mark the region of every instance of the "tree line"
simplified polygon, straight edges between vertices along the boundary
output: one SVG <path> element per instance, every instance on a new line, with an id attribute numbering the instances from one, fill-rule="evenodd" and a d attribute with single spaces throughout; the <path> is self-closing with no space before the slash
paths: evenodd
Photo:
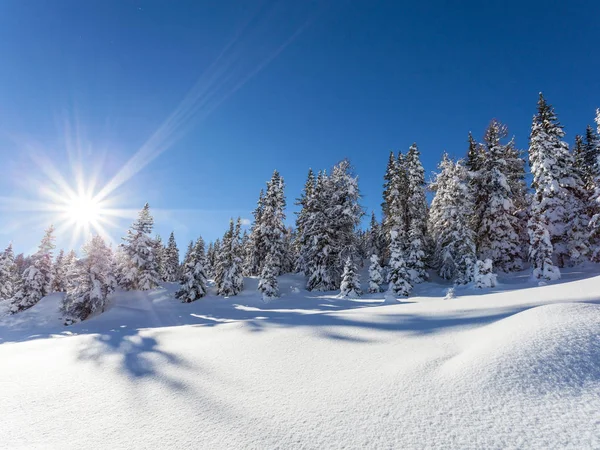
<path id="1" fill-rule="evenodd" d="M 588 125 L 584 134 L 576 136 L 572 149 L 563 139 L 565 134 L 553 108 L 540 93 L 536 114 L 533 118 L 527 154 L 533 183 L 527 187 L 525 155 L 508 136 L 507 127 L 493 119 L 479 143 L 469 133 L 466 157 L 452 160 L 445 152 L 434 176 L 427 184 L 417 145 L 413 144 L 405 154 L 391 152 L 384 175 L 380 222 L 373 211 L 367 230 L 359 228 L 365 212 L 360 203 L 358 180 L 348 160 L 343 160 L 329 171 L 309 172 L 297 205 L 295 227 L 286 227 L 285 181 L 276 170 L 260 193 L 250 229 L 242 231 L 241 219 L 231 220 L 224 235 L 207 246 L 201 236 L 189 244 L 182 263 L 173 232 L 165 245 L 159 236 L 152 237 L 153 220 L 147 203 L 119 246 L 113 251 L 98 234 L 84 244 L 80 258 L 72 251 L 54 256 L 54 228 L 48 228 L 35 255 L 15 257 L 10 244 L 0 256 L 0 301 L 9 301 L 12 314 L 28 309 L 51 292 L 64 292 L 62 307 L 66 325 L 105 310 L 108 295 L 116 289 L 149 291 L 163 282 L 176 282 L 181 285 L 175 296 L 183 302 L 192 302 L 205 296 L 211 279 L 219 296 L 235 296 L 243 289 L 244 277 L 259 277 L 258 290 L 266 301 L 279 296 L 277 276 L 293 272 L 305 274 L 307 291 L 340 290 L 340 296 L 361 296 L 360 268 L 369 261 L 369 293 L 387 292 L 390 298 L 408 297 L 414 285 L 427 281 L 431 269 L 444 279 L 481 288 L 495 286 L 497 272 L 521 271 L 528 264 L 535 279 L 557 280 L 562 267 L 600 261 L 600 111 L 595 119 L 596 129 Z M 425 199 L 428 188 L 434 195 L 430 205 Z"/>

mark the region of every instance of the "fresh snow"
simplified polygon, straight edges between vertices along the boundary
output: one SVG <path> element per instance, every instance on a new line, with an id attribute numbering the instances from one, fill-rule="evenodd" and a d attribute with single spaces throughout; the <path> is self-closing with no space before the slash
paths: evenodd
<path id="1" fill-rule="evenodd" d="M 411 296 L 393 304 L 384 304 L 384 293 L 366 294 L 356 299 L 339 299 L 336 292 L 306 292 L 304 277 L 289 274 L 278 278 L 281 296 L 265 306 L 257 289 L 257 278 L 245 278 L 243 291 L 235 297 L 218 298 L 212 285 L 207 296 L 187 305 L 173 298 L 178 285 L 166 283 L 156 290 L 120 292 L 111 295 L 108 311 L 75 325 L 64 328 L 58 310 L 63 294 L 50 295 L 28 310 L 9 316 L 0 302 L 0 379 L 0 448 L 115 449 L 148 448 L 499 448 L 600 448 L 600 278 L 595 265 L 584 269 L 564 269 L 562 280 L 539 287 L 526 271 L 498 277 L 498 286 L 483 291 L 472 286 L 456 286 L 453 299 L 445 295 L 451 285 L 432 275 L 432 282 L 416 285 Z"/>

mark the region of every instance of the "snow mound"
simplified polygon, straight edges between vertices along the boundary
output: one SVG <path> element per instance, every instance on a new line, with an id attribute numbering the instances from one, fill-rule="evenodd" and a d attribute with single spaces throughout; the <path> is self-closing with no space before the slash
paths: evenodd
<path id="1" fill-rule="evenodd" d="M 588 387 L 600 385 L 600 305 L 579 303 L 563 303 L 536 307 L 513 315 L 474 332 L 469 339 L 470 343 L 456 356 L 447 361 L 442 368 L 442 373 L 455 381 L 467 383 L 473 388 L 479 387 L 485 391 L 498 390 L 525 392 L 542 395 L 560 390 L 577 392 Z"/>

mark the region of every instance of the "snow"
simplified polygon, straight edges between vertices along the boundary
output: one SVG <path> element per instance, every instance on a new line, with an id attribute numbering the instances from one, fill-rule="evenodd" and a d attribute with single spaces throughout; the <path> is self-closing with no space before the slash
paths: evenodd
<path id="1" fill-rule="evenodd" d="M 430 282 L 416 285 L 411 297 L 395 304 L 384 304 L 384 293 L 366 294 L 359 299 L 336 299 L 337 292 L 306 292 L 304 277 L 293 275 L 278 277 L 282 296 L 265 306 L 257 290 L 257 278 L 246 278 L 240 295 L 224 299 L 214 295 L 214 285 L 206 297 L 187 305 L 174 300 L 175 283 L 145 292 L 118 292 L 111 296 L 112 306 L 104 313 L 70 327 L 63 327 L 58 310 L 62 294 L 52 294 L 21 314 L 0 316 L 0 416 L 2 420 L 0 448 L 120 449 L 151 448 L 600 448 L 600 278 L 597 265 L 582 269 L 564 269 L 562 279 L 540 287 L 527 271 L 498 277 L 498 286 L 484 291 L 470 286 L 456 286 L 453 299 L 443 300 L 450 285 L 433 275 Z"/>

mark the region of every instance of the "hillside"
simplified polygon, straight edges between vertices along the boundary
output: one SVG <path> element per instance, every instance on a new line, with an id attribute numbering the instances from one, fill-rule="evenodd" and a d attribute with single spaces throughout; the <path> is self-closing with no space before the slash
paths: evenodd
<path id="1" fill-rule="evenodd" d="M 0 317 L 0 415 L 2 422 L 1 448 L 400 448 L 600 448 L 600 278 L 592 268 L 564 271 L 562 280 L 541 287 L 529 281 L 527 272 L 500 279 L 499 287 L 489 290 L 457 289 L 455 299 L 443 299 L 448 285 L 435 280 L 417 287 L 408 301 L 390 305 L 383 303 L 383 295 L 368 295 L 356 300 L 337 299 L 334 294 L 305 292 L 301 276 L 280 277 L 282 298 L 267 305 L 259 301 L 255 279 L 248 279 L 241 295 L 225 299 L 211 295 L 192 304 L 182 304 L 173 299 L 174 284 L 149 292 L 119 292 L 113 295 L 109 311 L 72 327 L 62 327 L 58 307 L 61 293 L 46 297 L 37 306 L 16 315 Z"/>

